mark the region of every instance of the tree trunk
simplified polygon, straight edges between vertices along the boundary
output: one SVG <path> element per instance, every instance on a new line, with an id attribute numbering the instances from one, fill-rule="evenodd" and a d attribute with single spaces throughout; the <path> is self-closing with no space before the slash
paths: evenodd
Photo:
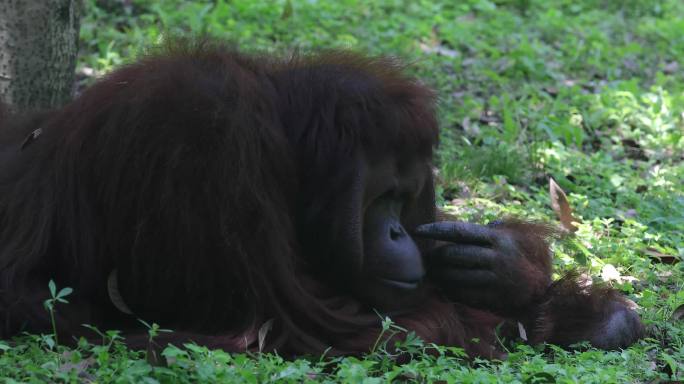
<path id="1" fill-rule="evenodd" d="M 72 95 L 80 24 L 79 20 L 82 7 L 81 0 L 0 0 L 0 100 L 15 110 L 42 109 L 60 106 L 69 100 Z"/>

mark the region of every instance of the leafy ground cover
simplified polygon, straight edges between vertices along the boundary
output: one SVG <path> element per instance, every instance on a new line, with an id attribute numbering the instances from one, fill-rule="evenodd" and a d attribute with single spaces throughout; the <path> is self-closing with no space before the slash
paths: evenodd
<path id="1" fill-rule="evenodd" d="M 457 349 L 426 345 L 411 337 L 399 348 L 415 358 L 401 366 L 382 345 L 363 358 L 284 360 L 273 354 L 229 354 L 192 345 L 167 348 L 160 357 L 166 366 L 149 365 L 145 352 L 126 351 L 115 332 L 104 333 L 102 344 L 81 343 L 70 350 L 55 345 L 53 335 L 29 335 L 16 344 L 0 342 L 0 375 L 6 381 L 136 381 L 153 382 L 204 381 L 259 382 L 268 381 L 377 382 L 398 381 L 562 383 L 571 382 L 653 382 L 684 379 L 684 116 L 684 3 L 678 0 L 463 0 L 387 0 L 197 1 L 89 0 L 82 30 L 79 69 L 84 84 L 127 61 L 170 34 L 204 33 L 230 39 L 246 50 L 285 52 L 323 48 L 349 48 L 373 54 L 391 54 L 412 64 L 409 70 L 438 91 L 442 139 L 439 156 L 439 196 L 444 209 L 470 221 L 484 222 L 507 215 L 558 223 L 549 195 L 549 177 L 565 191 L 578 231 L 555 245 L 557 269 L 582 268 L 595 279 L 608 281 L 635 301 L 648 328 L 648 338 L 623 351 L 607 352 L 586 348 L 568 352 L 551 346 L 506 345 L 510 353 L 505 361 L 467 361 Z M 161 330 L 150 325 L 151 338 Z M 53 310 L 61 305 L 56 291 Z M 428 347 L 437 353 L 423 353 Z"/>

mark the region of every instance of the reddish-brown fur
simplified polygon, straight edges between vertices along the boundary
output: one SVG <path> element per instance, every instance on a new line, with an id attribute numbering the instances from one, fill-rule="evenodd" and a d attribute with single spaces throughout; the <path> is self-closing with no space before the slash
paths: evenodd
<path id="1" fill-rule="evenodd" d="M 57 305 L 57 324 L 62 341 L 87 332 L 82 323 L 124 330 L 130 344 L 143 345 L 147 338 L 134 317 L 155 321 L 178 332 L 161 336 L 160 342 L 189 340 L 234 352 L 257 348 L 257 331 L 268 319 L 275 319 L 265 346 L 285 354 L 320 353 L 332 346 L 330 353 L 358 354 L 368 351 L 380 333 L 380 318 L 372 309 L 326 278 L 327 254 L 347 239 L 335 237 L 356 213 L 344 205 L 360 159 L 392 153 L 406 161 L 430 157 L 438 135 L 431 91 L 405 76 L 394 61 L 340 53 L 287 60 L 242 55 L 220 44 L 186 44 L 115 71 L 64 108 L 28 118 L 4 117 L 0 127 L 0 337 L 10 337 L 22 330 L 43 331 L 50 329 L 49 318 L 43 307 L 49 278 L 75 289 L 68 305 Z M 527 278 L 494 308 L 475 309 L 446 300 L 435 286 L 428 289 L 422 304 L 391 314 L 394 321 L 430 342 L 463 347 L 472 355 L 498 356 L 493 334 L 497 324 L 523 322 L 532 341 L 554 341 L 565 345 L 591 337 L 594 329 L 607 321 L 606 303 L 623 303 L 612 290 L 582 289 L 570 279 L 551 285 L 551 260 L 542 227 L 510 222 L 501 229 L 515 235 L 522 255 L 519 267 Z M 434 194 L 430 183 L 405 219 L 407 230 L 435 219 Z M 124 315 L 112 305 L 105 283 L 113 270 L 118 270 L 120 291 L 136 316 Z M 39 127 L 43 134 L 22 149 L 24 138 Z M 640 335 L 640 325 L 635 327 L 619 347 Z M 431 242 L 418 241 L 424 250 Z"/>

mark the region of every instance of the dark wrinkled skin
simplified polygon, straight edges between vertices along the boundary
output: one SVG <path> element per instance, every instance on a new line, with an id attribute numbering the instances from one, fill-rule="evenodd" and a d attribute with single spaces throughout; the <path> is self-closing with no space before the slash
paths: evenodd
<path id="1" fill-rule="evenodd" d="M 441 241 L 440 245 L 430 251 L 425 257 L 430 278 L 450 297 L 465 303 L 482 307 L 492 307 L 504 296 L 513 290 L 517 290 L 525 278 L 524 272 L 515 267 L 523 255 L 520 255 L 512 235 L 494 228 L 463 222 L 438 222 L 419 226 L 414 232 L 415 236 L 430 238 Z"/>
<path id="2" fill-rule="evenodd" d="M 535 341 L 545 340 L 568 346 L 578 340 L 588 340 L 596 347 L 610 349 L 627 347 L 643 335 L 643 327 L 631 303 L 605 287 L 596 287 L 591 294 L 581 294 L 577 300 L 564 291 L 579 290 L 578 286 L 562 287 L 562 284 L 552 284 L 550 277 L 550 258 L 546 258 L 547 263 L 528 263 L 526 259 L 536 252 L 523 249 L 526 238 L 522 239 L 502 221 L 493 222 L 486 226 L 456 221 L 446 221 L 421 225 L 413 231 L 414 237 L 435 239 L 441 243 L 426 253 L 427 275 L 450 299 L 476 307 L 489 309 L 504 316 L 512 316 L 522 320 L 528 327 L 534 327 L 539 319 L 525 320 L 525 313 L 539 313 L 546 319 L 546 312 L 555 313 L 548 318 L 549 327 L 540 326 L 532 336 Z M 563 311 L 568 311 L 567 319 L 580 315 L 591 305 L 596 305 L 592 312 L 586 311 L 586 329 L 569 331 L 565 334 L 552 326 L 565 320 L 561 318 L 550 319 Z M 603 304 L 592 303 L 592 299 L 604 295 L 608 298 Z M 536 229 L 543 235 L 546 228 L 529 226 L 530 234 Z M 574 305 L 578 313 L 571 313 Z M 554 312 L 548 309 L 556 306 Z"/>

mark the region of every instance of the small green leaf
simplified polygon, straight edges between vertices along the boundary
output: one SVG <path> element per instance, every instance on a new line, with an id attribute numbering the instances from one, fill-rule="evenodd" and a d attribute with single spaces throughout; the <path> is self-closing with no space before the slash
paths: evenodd
<path id="1" fill-rule="evenodd" d="M 66 288 L 61 289 L 57 295 L 56 298 L 61 298 L 65 297 L 69 295 L 73 292 L 73 289 L 69 287 L 64 287 Z"/>
<path id="2" fill-rule="evenodd" d="M 52 336 L 48 335 L 44 335 L 42 341 L 51 349 L 53 349 L 56 343 Z"/>

